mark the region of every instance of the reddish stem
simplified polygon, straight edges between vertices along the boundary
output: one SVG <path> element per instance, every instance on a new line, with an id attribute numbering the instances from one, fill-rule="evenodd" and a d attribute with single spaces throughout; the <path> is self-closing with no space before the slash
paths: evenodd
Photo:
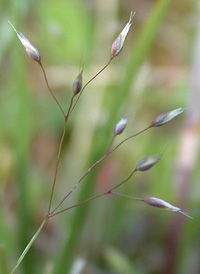
<path id="1" fill-rule="evenodd" d="M 77 207 L 90 201 L 101 197 L 109 194 L 115 194 L 111 191 L 119 187 L 123 184 L 127 182 L 137 170 L 135 169 L 134 169 L 127 178 L 115 186 L 113 187 L 109 190 L 105 192 L 89 198 L 79 203 L 66 208 L 62 210 L 55 213 L 54 213 L 57 208 L 53 211 L 52 212 L 50 215 L 50 217 L 53 217 L 54 216 L 62 213 L 73 208 Z"/>
<path id="2" fill-rule="evenodd" d="M 38 62 L 43 72 L 46 84 L 49 91 L 52 97 L 60 109 L 60 111 L 61 111 L 64 118 L 65 118 L 65 114 L 63 109 L 55 96 L 49 85 L 46 73 L 41 61 L 39 62 Z"/>

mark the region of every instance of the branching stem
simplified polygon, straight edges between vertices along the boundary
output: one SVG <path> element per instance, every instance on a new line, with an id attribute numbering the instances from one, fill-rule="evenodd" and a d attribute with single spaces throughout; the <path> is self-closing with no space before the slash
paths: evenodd
<path id="1" fill-rule="evenodd" d="M 48 214 L 50 213 L 52 201 L 55 188 L 57 178 L 58 168 L 60 160 L 61 150 L 62 152 L 62 147 L 66 131 L 67 122 L 68 120 L 70 111 L 73 103 L 74 95 L 73 95 L 71 99 L 71 100 L 68 110 L 67 115 L 65 117 L 65 121 L 64 125 L 63 132 L 60 142 L 58 152 L 56 166 L 55 172 L 54 179 L 53 183 L 50 197 L 48 210 Z"/>
<path id="2" fill-rule="evenodd" d="M 111 147 L 116 136 L 117 135 L 114 135 L 111 141 L 108 149 L 106 153 L 98 160 L 88 169 L 86 173 L 84 173 L 77 183 L 74 186 L 63 198 L 53 210 L 50 214 L 53 216 L 55 211 L 60 207 L 65 200 L 69 197 L 82 181 L 91 171 L 91 170 L 104 160 L 106 157 L 112 153 L 118 148 L 125 142 L 132 138 L 141 134 L 150 128 L 152 127 L 150 126 L 148 126 L 148 127 L 137 133 L 132 135 L 125 139 L 121 142 L 114 148 L 111 151 Z"/>
<path id="3" fill-rule="evenodd" d="M 97 165 L 108 155 L 109 155 L 110 151 L 110 149 L 116 136 L 117 135 L 113 135 L 113 137 L 109 145 L 107 152 L 97 161 L 90 167 L 87 171 L 79 180 L 74 186 L 64 197 L 58 204 L 50 214 L 52 215 L 60 206 L 68 197 L 79 185 L 81 182 L 93 168 Z"/>
<path id="4" fill-rule="evenodd" d="M 74 187 L 63 199 L 51 213 L 50 212 L 51 205 L 55 186 L 57 175 L 58 168 L 63 141 L 65 135 L 67 120 L 69 116 L 67 114 L 66 116 L 64 128 L 59 147 L 59 149 L 56 168 L 55 174 L 50 200 L 48 213 L 46 218 L 44 219 L 39 228 L 31 240 L 28 244 L 18 260 L 17 263 L 13 269 L 10 274 L 13 274 L 22 261 L 32 245 L 36 239 L 43 228 L 47 220 L 55 216 L 71 209 L 82 205 L 88 202 L 101 197 L 102 197 L 110 194 L 127 197 L 123 194 L 119 194 L 115 192 L 112 192 L 112 191 L 128 181 L 137 170 L 133 170 L 127 178 L 109 190 L 105 192 L 89 198 L 77 204 L 73 205 L 55 213 L 54 213 L 58 208 L 64 201 L 75 189 L 78 185 L 89 172 L 107 156 L 113 152 L 126 141 L 133 137 L 137 136 L 145 131 L 150 128 L 150 126 L 143 130 L 127 138 L 118 144 L 115 148 L 111 150 L 111 147 L 113 143 L 116 136 L 117 135 L 114 135 L 109 145 L 107 152 L 96 162 L 91 166 L 88 170 L 79 180 L 79 181 Z M 73 101 L 73 96 L 69 107 L 68 114 L 70 113 L 70 109 L 72 105 Z M 130 197 L 128 195 L 127 198 L 133 198 L 134 197 Z M 138 198 L 134 198 L 135 200 Z"/>
<path id="5" fill-rule="evenodd" d="M 85 200 L 79 203 L 66 208 L 62 210 L 55 213 L 52 212 L 50 216 L 49 216 L 50 218 L 57 215 L 69 210 L 73 208 L 77 207 L 86 203 L 93 200 L 109 194 L 112 194 L 112 190 L 113 190 L 119 187 L 123 184 L 127 182 L 133 175 L 133 174 L 138 170 L 134 169 L 127 178 L 115 186 L 113 187 L 109 190 L 103 193 L 96 195 Z"/>

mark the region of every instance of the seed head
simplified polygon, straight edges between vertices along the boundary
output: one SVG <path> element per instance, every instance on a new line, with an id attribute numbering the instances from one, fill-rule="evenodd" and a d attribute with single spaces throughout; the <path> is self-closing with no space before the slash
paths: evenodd
<path id="1" fill-rule="evenodd" d="M 42 61 L 41 60 L 41 56 L 38 49 L 32 44 L 31 43 L 21 32 L 17 31 L 10 21 L 8 21 L 11 26 L 16 33 L 19 39 L 27 53 L 32 59 L 38 62 Z"/>
<path id="2" fill-rule="evenodd" d="M 75 79 L 73 83 L 73 91 L 74 95 L 76 95 L 81 91 L 82 87 L 82 83 L 83 77 L 82 78 L 83 71 L 83 69 Z"/>
<path id="3" fill-rule="evenodd" d="M 148 198 L 144 198 L 143 201 L 149 205 L 152 206 L 165 209 L 175 212 L 178 212 L 190 218 L 192 218 L 189 214 L 182 211 L 181 212 L 181 208 L 174 206 L 167 202 L 158 198 L 152 197 L 146 197 Z"/>
<path id="4" fill-rule="evenodd" d="M 136 170 L 143 171 L 149 170 L 151 168 L 160 160 L 160 156 L 159 155 L 156 155 L 152 156 L 146 157 L 140 160 L 136 165 Z"/>
<path id="5" fill-rule="evenodd" d="M 132 24 L 132 20 L 135 14 L 136 13 L 131 12 L 130 17 L 128 22 L 123 29 L 119 35 L 114 41 L 111 48 L 111 58 L 116 57 L 121 51 L 123 47 L 124 41 L 125 43 L 125 39 L 127 35 Z"/>
<path id="6" fill-rule="evenodd" d="M 163 125 L 167 123 L 180 114 L 184 111 L 183 108 L 178 108 L 176 109 L 171 111 L 167 113 L 162 114 L 156 117 L 153 121 L 151 125 L 153 127 L 158 127 Z"/>
<path id="7" fill-rule="evenodd" d="M 124 130 L 127 124 L 127 118 L 123 118 L 115 125 L 114 129 L 114 133 L 117 135 L 121 134 Z"/>

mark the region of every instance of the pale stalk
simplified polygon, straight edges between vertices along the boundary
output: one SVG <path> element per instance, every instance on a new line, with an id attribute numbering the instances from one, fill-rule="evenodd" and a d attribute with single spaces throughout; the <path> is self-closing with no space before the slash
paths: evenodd
<path id="1" fill-rule="evenodd" d="M 143 201 L 145 200 L 141 198 L 137 198 L 123 194 L 114 192 L 109 193 L 114 195 L 123 197 L 138 201 Z"/>
<path id="2" fill-rule="evenodd" d="M 45 224 L 48 219 L 46 217 L 42 222 L 36 233 L 34 235 L 24 250 L 18 260 L 15 266 L 10 273 L 11 274 L 13 274 L 20 264 L 31 247 L 37 238 L 43 228 Z"/>

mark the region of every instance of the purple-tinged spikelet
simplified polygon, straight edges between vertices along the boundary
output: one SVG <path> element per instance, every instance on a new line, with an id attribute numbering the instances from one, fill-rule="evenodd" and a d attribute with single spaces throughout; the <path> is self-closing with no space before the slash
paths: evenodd
<path id="1" fill-rule="evenodd" d="M 111 58 L 116 57 L 121 51 L 123 47 L 124 41 L 125 43 L 125 39 L 129 31 L 132 24 L 132 22 L 131 22 L 135 13 L 131 12 L 130 17 L 128 22 L 123 29 L 119 35 L 114 41 L 111 48 Z"/>
<path id="2" fill-rule="evenodd" d="M 37 62 L 40 62 L 41 60 L 41 56 L 38 49 L 24 36 L 21 32 L 17 31 L 10 21 L 8 21 L 11 26 L 16 33 L 20 41 L 27 53 L 31 58 Z"/>
<path id="3" fill-rule="evenodd" d="M 181 208 L 174 206 L 167 202 L 161 199 L 153 197 L 146 197 L 148 198 L 144 198 L 143 201 L 149 205 L 152 206 L 165 209 L 175 212 L 178 212 L 190 218 L 193 218 L 187 213 L 182 211 Z"/>
<path id="4" fill-rule="evenodd" d="M 114 129 L 114 133 L 117 135 L 121 134 L 124 130 L 127 124 L 127 118 L 123 118 L 115 125 Z"/>
<path id="5" fill-rule="evenodd" d="M 143 171 L 149 170 L 151 168 L 160 160 L 160 156 L 159 155 L 156 155 L 152 156 L 146 157 L 140 160 L 136 165 L 136 170 Z"/>
<path id="6" fill-rule="evenodd" d="M 83 71 L 83 69 L 75 79 L 73 83 L 73 87 L 72 85 L 74 95 L 76 95 L 81 91 L 82 87 L 82 83 L 83 77 L 82 78 Z"/>
<path id="7" fill-rule="evenodd" d="M 184 111 L 183 108 L 178 108 L 176 109 L 171 111 L 167 113 L 161 114 L 154 119 L 151 125 L 153 127 L 158 127 L 163 125 L 167 123 L 173 119 Z"/>

